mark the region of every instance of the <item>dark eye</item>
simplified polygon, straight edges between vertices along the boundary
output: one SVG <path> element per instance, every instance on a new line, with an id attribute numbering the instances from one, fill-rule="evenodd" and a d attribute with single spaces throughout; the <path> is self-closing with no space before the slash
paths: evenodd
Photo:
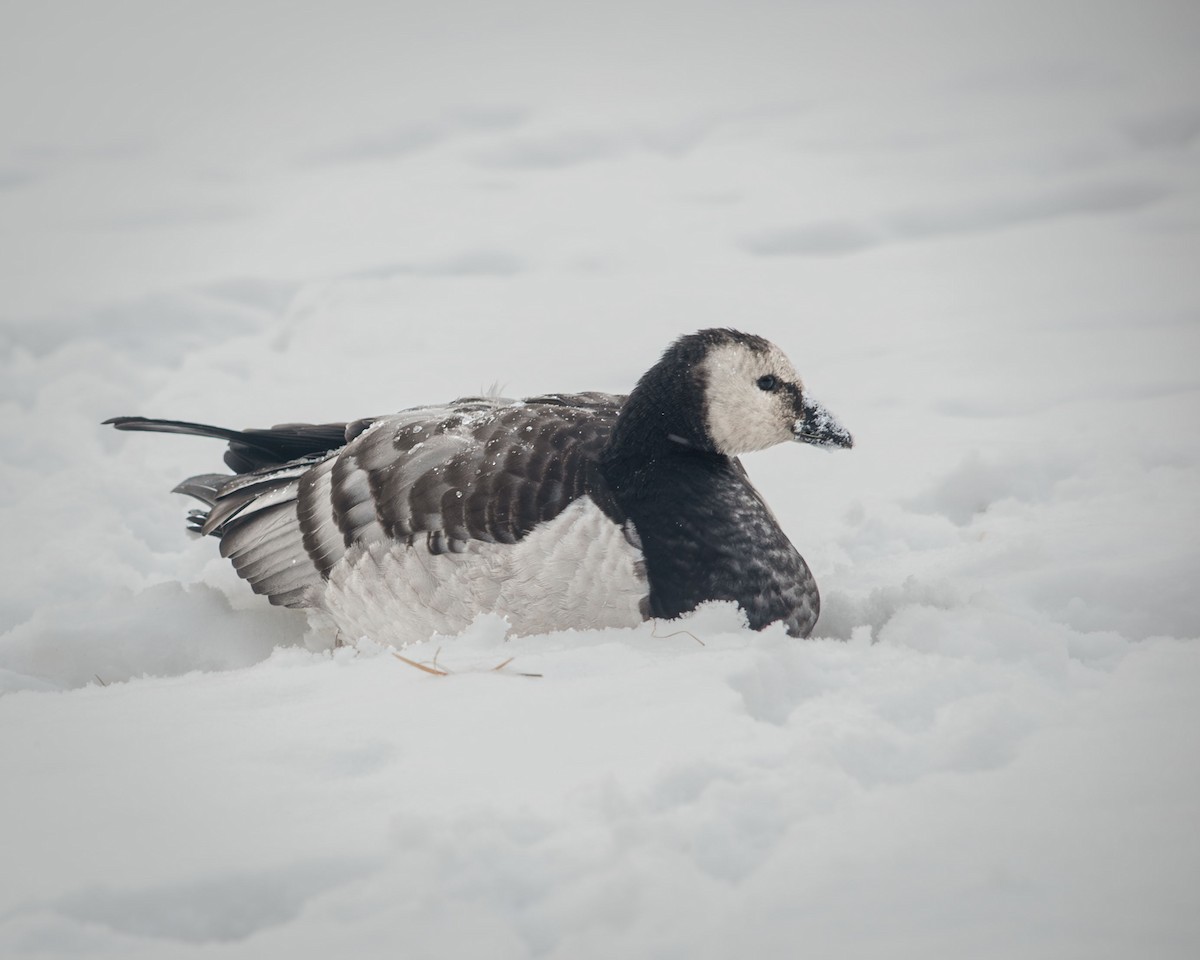
<path id="1" fill-rule="evenodd" d="M 757 380 L 756 384 L 761 390 L 770 392 L 775 390 L 779 387 L 780 383 L 777 377 L 773 375 L 764 375 Z"/>

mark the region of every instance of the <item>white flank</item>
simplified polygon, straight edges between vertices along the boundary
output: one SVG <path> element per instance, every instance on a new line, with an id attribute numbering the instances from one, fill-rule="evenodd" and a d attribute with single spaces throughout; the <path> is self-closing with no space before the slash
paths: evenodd
<path id="1" fill-rule="evenodd" d="M 457 635 L 483 612 L 504 615 L 514 635 L 527 635 L 558 630 L 633 626 L 643 621 L 641 609 L 648 590 L 639 552 L 590 498 L 584 497 L 516 544 L 470 542 L 463 553 L 430 554 L 421 539 L 414 547 L 388 540 L 355 547 L 332 569 L 321 606 L 346 639 L 369 638 L 377 642 L 403 645 L 428 639 L 432 634 Z"/>

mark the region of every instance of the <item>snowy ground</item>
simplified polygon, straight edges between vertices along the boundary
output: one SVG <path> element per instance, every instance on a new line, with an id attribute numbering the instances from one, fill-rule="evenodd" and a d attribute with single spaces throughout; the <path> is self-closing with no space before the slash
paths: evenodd
<path id="1" fill-rule="evenodd" d="M 1193 957 L 1200 937 L 1200 768 L 1200 9 L 1193 2 L 880 2 L 188 4 L 7 4 L 0 12 L 0 432 L 4 579 L 0 587 L 1 955 L 8 957 L 709 957 L 748 956 Z M 374 648 L 329 651 L 329 639 L 250 594 L 208 544 L 187 539 L 175 481 L 219 466 L 219 444 L 101 430 L 105 416 L 140 413 L 245 426 L 352 418 L 501 385 L 509 396 L 561 389 L 625 390 L 676 334 L 719 323 L 772 337 L 857 439 L 852 453 L 783 448 L 747 458 L 748 469 L 819 577 L 826 607 L 815 641 L 744 631 L 734 610 L 714 606 L 677 625 L 506 641 L 496 621 L 404 652 L 451 671 L 435 677 Z"/>

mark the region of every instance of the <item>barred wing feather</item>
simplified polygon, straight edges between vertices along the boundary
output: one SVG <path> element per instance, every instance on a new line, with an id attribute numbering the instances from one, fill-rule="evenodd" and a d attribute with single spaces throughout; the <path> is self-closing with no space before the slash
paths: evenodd
<path id="1" fill-rule="evenodd" d="M 325 579 L 352 547 L 391 542 L 435 555 L 463 553 L 471 541 L 513 545 L 586 493 L 608 512 L 616 510 L 595 467 L 624 397 L 593 393 L 539 397 L 524 401 L 471 397 L 438 407 L 421 407 L 366 422 L 344 447 L 228 478 L 210 499 L 205 494 L 215 486 L 211 474 L 186 481 L 180 487 L 213 505 L 200 530 L 221 537 L 221 551 L 258 593 L 266 594 L 272 603 L 295 607 L 317 606 Z"/>

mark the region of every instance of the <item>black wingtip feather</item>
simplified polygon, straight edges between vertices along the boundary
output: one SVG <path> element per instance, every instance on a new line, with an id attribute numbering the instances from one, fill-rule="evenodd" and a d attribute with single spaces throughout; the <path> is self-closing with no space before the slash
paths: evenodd
<path id="1" fill-rule="evenodd" d="M 113 425 L 117 430 L 143 432 L 153 432 L 210 437 L 230 441 L 241 441 L 243 432 L 194 422 L 149 418 L 138 416 L 118 416 L 103 421 L 101 425 Z"/>
<path id="2" fill-rule="evenodd" d="M 234 430 L 201 423 L 134 416 L 118 416 L 102 422 L 122 431 L 151 432 L 208 437 L 228 441 L 229 447 L 224 457 L 226 464 L 237 473 L 247 473 L 265 467 L 282 465 L 301 458 L 322 454 L 344 446 L 349 434 L 358 435 L 370 425 L 370 419 L 346 423 L 311 424 L 295 423 L 283 424 L 263 429 Z"/>

